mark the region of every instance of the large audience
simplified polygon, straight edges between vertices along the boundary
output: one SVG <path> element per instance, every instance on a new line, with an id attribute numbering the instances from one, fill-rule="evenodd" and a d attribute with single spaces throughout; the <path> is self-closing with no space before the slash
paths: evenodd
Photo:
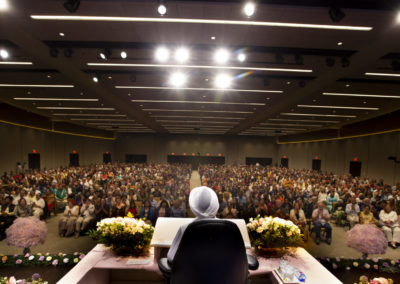
<path id="1" fill-rule="evenodd" d="M 61 237 L 78 236 L 103 218 L 131 215 L 136 217 L 145 218 L 147 222 L 155 223 L 158 217 L 190 217 L 187 201 L 190 189 L 191 166 L 174 164 L 108 164 L 54 169 L 39 171 L 27 171 L 19 170 L 15 173 L 4 173 L 0 182 L 0 233 L 3 238 L 7 229 L 17 217 L 35 216 L 44 220 L 52 215 L 62 214 L 59 223 L 59 233 Z M 305 170 L 291 169 L 279 167 L 265 167 L 258 165 L 202 165 L 198 168 L 202 184 L 216 191 L 220 205 L 217 218 L 242 218 L 247 221 L 259 215 L 278 217 L 291 220 L 300 227 L 306 239 L 310 230 L 315 232 L 315 242 L 319 244 L 323 235 L 326 242 L 330 245 L 332 236 L 332 223 L 351 228 L 357 224 L 371 224 L 381 227 L 387 238 L 389 245 L 396 249 L 400 242 L 400 229 L 398 219 L 400 208 L 400 184 L 390 186 L 379 180 Z"/>

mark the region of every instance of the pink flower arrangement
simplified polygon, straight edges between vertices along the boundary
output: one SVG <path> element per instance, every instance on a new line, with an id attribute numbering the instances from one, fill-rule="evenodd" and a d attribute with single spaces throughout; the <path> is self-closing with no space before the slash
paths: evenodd
<path id="1" fill-rule="evenodd" d="M 17 259 L 16 262 L 16 264 L 21 264 L 22 262 L 22 260 L 21 259 Z"/>
<path id="2" fill-rule="evenodd" d="M 373 225 L 369 224 L 360 225 L 358 224 L 352 229 L 347 233 L 347 246 L 351 247 L 364 254 L 385 254 L 387 247 L 387 241 L 384 233 Z"/>
<path id="3" fill-rule="evenodd" d="M 58 265 L 58 261 L 56 258 L 52 263 L 53 266 L 57 266 Z"/>
<path id="4" fill-rule="evenodd" d="M 22 248 L 28 248 L 39 244 L 44 244 L 47 236 L 47 231 L 46 224 L 35 217 L 26 217 L 24 218 L 17 218 L 11 226 L 6 230 L 7 240 L 7 244 L 10 245 Z"/>

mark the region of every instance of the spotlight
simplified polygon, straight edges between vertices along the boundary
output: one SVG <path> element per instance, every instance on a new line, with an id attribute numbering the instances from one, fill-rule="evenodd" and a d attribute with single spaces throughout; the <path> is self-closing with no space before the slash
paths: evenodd
<path id="1" fill-rule="evenodd" d="M 332 6 L 329 11 L 329 15 L 332 21 L 335 22 L 340 22 L 346 15 L 339 7 L 335 6 Z"/>
<path id="2" fill-rule="evenodd" d="M 164 1 L 162 0 L 160 0 L 159 3 L 157 10 L 160 15 L 163 16 L 167 13 L 167 8 Z"/>
<path id="3" fill-rule="evenodd" d="M 0 11 L 4 11 L 8 9 L 8 4 L 7 0 L 0 0 Z"/>
<path id="4" fill-rule="evenodd" d="M 298 54 L 297 54 L 294 56 L 295 62 L 297 65 L 303 65 L 303 56 Z"/>
<path id="5" fill-rule="evenodd" d="M 392 67 L 393 71 L 400 71 L 400 61 L 395 60 L 393 61 L 392 62 Z"/>
<path id="6" fill-rule="evenodd" d="M 127 57 L 127 53 L 124 51 L 122 51 L 121 54 L 120 53 L 122 59 L 126 59 Z"/>
<path id="7" fill-rule="evenodd" d="M 214 59 L 217 63 L 221 64 L 226 63 L 229 59 L 230 55 L 228 51 L 229 50 L 224 49 L 221 49 L 217 50 L 214 56 Z"/>
<path id="8" fill-rule="evenodd" d="M 78 9 L 80 5 L 80 0 L 68 0 L 64 2 L 64 8 L 71 13 L 75 13 Z"/>
<path id="9" fill-rule="evenodd" d="M 71 48 L 67 48 L 65 49 L 64 50 L 64 55 L 66 58 L 70 58 L 72 55 L 73 54 L 73 50 Z"/>
<path id="10" fill-rule="evenodd" d="M 345 68 L 349 67 L 350 63 L 349 59 L 347 57 L 343 57 L 341 61 L 343 69 L 344 68 Z"/>
<path id="11" fill-rule="evenodd" d="M 185 74 L 184 76 L 184 74 L 180 72 L 177 72 L 172 74 L 169 81 L 170 85 L 174 86 L 175 87 L 181 87 L 185 85 L 187 79 Z"/>
<path id="12" fill-rule="evenodd" d="M 326 61 L 326 65 L 329 67 L 333 67 L 335 64 L 335 59 L 332 57 L 327 57 Z"/>
<path id="13" fill-rule="evenodd" d="M 7 59 L 9 56 L 9 54 L 7 50 L 3 49 L 1 49 L 0 52 L 0 57 L 3 59 Z"/>
<path id="14" fill-rule="evenodd" d="M 189 58 L 189 50 L 187 48 L 181 47 L 182 48 L 178 48 L 175 52 L 175 60 L 180 63 L 182 63 L 186 62 Z"/>
<path id="15" fill-rule="evenodd" d="M 168 60 L 169 58 L 169 51 L 168 49 L 164 47 L 161 47 L 157 49 L 155 53 L 155 57 L 157 61 L 164 62 Z"/>
<path id="16" fill-rule="evenodd" d="M 92 78 L 93 82 L 98 83 L 99 81 L 99 76 L 97 75 Z"/>
<path id="17" fill-rule="evenodd" d="M 57 48 L 50 48 L 50 56 L 56 58 L 57 57 L 59 52 Z"/>
<path id="18" fill-rule="evenodd" d="M 243 10 L 245 14 L 247 17 L 251 17 L 255 12 L 255 4 L 251 2 L 247 2 L 244 7 Z"/>
<path id="19" fill-rule="evenodd" d="M 225 89 L 229 88 L 231 84 L 232 78 L 230 75 L 226 74 L 218 74 L 215 79 L 215 87 L 219 89 Z"/>
<path id="20" fill-rule="evenodd" d="M 277 53 L 275 57 L 277 63 L 280 64 L 284 63 L 284 58 L 282 54 L 278 53 Z"/>
<path id="21" fill-rule="evenodd" d="M 101 59 L 105 60 L 110 59 L 111 55 L 112 54 L 110 50 L 106 49 L 104 51 L 99 54 L 101 58 Z"/>
<path id="22" fill-rule="evenodd" d="M 240 53 L 238 56 L 238 61 L 243 62 L 246 60 L 246 55 L 244 53 Z"/>

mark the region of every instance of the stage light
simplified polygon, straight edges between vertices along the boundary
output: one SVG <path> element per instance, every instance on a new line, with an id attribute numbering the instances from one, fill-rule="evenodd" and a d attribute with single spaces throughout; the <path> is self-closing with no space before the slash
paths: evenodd
<path id="1" fill-rule="evenodd" d="M 180 72 L 177 72 L 172 74 L 170 79 L 169 81 L 170 85 L 174 86 L 175 87 L 180 87 L 185 85 L 187 79 L 186 75 Z"/>
<path id="2" fill-rule="evenodd" d="M 334 7 L 336 6 L 332 7 L 331 7 L 329 11 L 329 15 L 332 21 L 335 22 L 339 22 L 347 15 L 338 7 Z"/>
<path id="3" fill-rule="evenodd" d="M 99 54 L 101 58 L 101 59 L 105 60 L 110 59 L 111 55 L 111 51 L 107 49 L 104 50 L 104 51 Z"/>
<path id="4" fill-rule="evenodd" d="M 343 45 L 343 42 L 338 42 L 337 45 L 339 46 Z"/>
<path id="5" fill-rule="evenodd" d="M 215 52 L 214 59 L 217 63 L 221 64 L 226 63 L 229 59 L 230 55 L 228 50 L 224 49 L 220 49 Z"/>
<path id="6" fill-rule="evenodd" d="M 92 78 L 93 82 L 98 83 L 99 82 L 99 78 L 96 76 L 95 76 Z"/>
<path id="7" fill-rule="evenodd" d="M 232 78 L 230 75 L 226 74 L 218 74 L 215 79 L 215 87 L 219 89 L 225 89 L 229 88 L 231 84 Z"/>
<path id="8" fill-rule="evenodd" d="M 243 10 L 245 14 L 247 17 L 251 17 L 255 12 L 255 4 L 251 2 L 247 2 L 244 7 Z"/>
<path id="9" fill-rule="evenodd" d="M 179 48 L 175 51 L 175 60 L 180 63 L 184 63 L 184 62 L 188 61 L 190 54 L 188 49 L 183 47 Z"/>
<path id="10" fill-rule="evenodd" d="M 1 49 L 0 52 L 0 57 L 3 59 L 7 59 L 9 56 L 9 54 L 7 50 L 3 49 Z"/>
<path id="11" fill-rule="evenodd" d="M 0 0 L 0 11 L 3 11 L 7 10 L 9 6 L 8 5 L 8 0 Z"/>
<path id="12" fill-rule="evenodd" d="M 60 31 L 59 36 L 64 37 L 65 35 L 65 34 L 61 32 Z"/>
<path id="13" fill-rule="evenodd" d="M 326 65 L 329 67 L 333 67 L 335 64 L 335 59 L 332 57 L 327 57 L 326 61 Z"/>
<path id="14" fill-rule="evenodd" d="M 72 57 L 73 51 L 71 48 L 68 48 L 64 49 L 64 55 L 67 59 L 68 58 Z"/>
<path id="15" fill-rule="evenodd" d="M 159 47 L 156 51 L 155 53 L 155 57 L 157 61 L 164 62 L 168 60 L 169 58 L 169 50 L 167 48 L 163 47 Z"/>
<path id="16" fill-rule="evenodd" d="M 240 53 L 238 56 L 238 61 L 243 62 L 246 60 L 246 55 L 244 53 Z"/>
<path id="17" fill-rule="evenodd" d="M 71 13 L 75 13 L 78 9 L 80 5 L 80 0 L 69 0 L 64 2 L 64 8 Z"/>
<path id="18" fill-rule="evenodd" d="M 157 10 L 160 15 L 163 16 L 167 13 L 167 8 L 164 1 L 162 0 L 160 0 L 159 3 Z"/>
<path id="19" fill-rule="evenodd" d="M 344 68 L 345 68 L 349 67 L 350 63 L 349 59 L 347 57 L 343 57 L 341 61 L 343 69 Z"/>
<path id="20" fill-rule="evenodd" d="M 121 58 L 126 59 L 127 57 L 127 53 L 124 51 L 122 51 L 120 55 L 121 55 Z"/>

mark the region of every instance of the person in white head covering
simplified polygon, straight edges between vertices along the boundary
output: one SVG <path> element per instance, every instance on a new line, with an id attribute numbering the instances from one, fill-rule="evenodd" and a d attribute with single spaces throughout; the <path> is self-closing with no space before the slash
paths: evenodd
<path id="1" fill-rule="evenodd" d="M 39 219 L 44 213 L 45 202 L 43 198 L 41 196 L 41 192 L 38 190 L 36 190 L 35 193 L 35 198 L 32 202 L 32 205 L 33 215 Z"/>
<path id="2" fill-rule="evenodd" d="M 202 186 L 193 189 L 190 194 L 189 199 L 189 205 L 192 211 L 196 216 L 195 220 L 193 222 L 203 219 L 210 218 L 215 218 L 219 208 L 219 204 L 217 195 L 212 189 L 208 187 Z M 177 233 L 169 250 L 167 255 L 169 263 L 172 263 L 178 248 L 183 235 L 189 223 L 181 226 Z"/>

